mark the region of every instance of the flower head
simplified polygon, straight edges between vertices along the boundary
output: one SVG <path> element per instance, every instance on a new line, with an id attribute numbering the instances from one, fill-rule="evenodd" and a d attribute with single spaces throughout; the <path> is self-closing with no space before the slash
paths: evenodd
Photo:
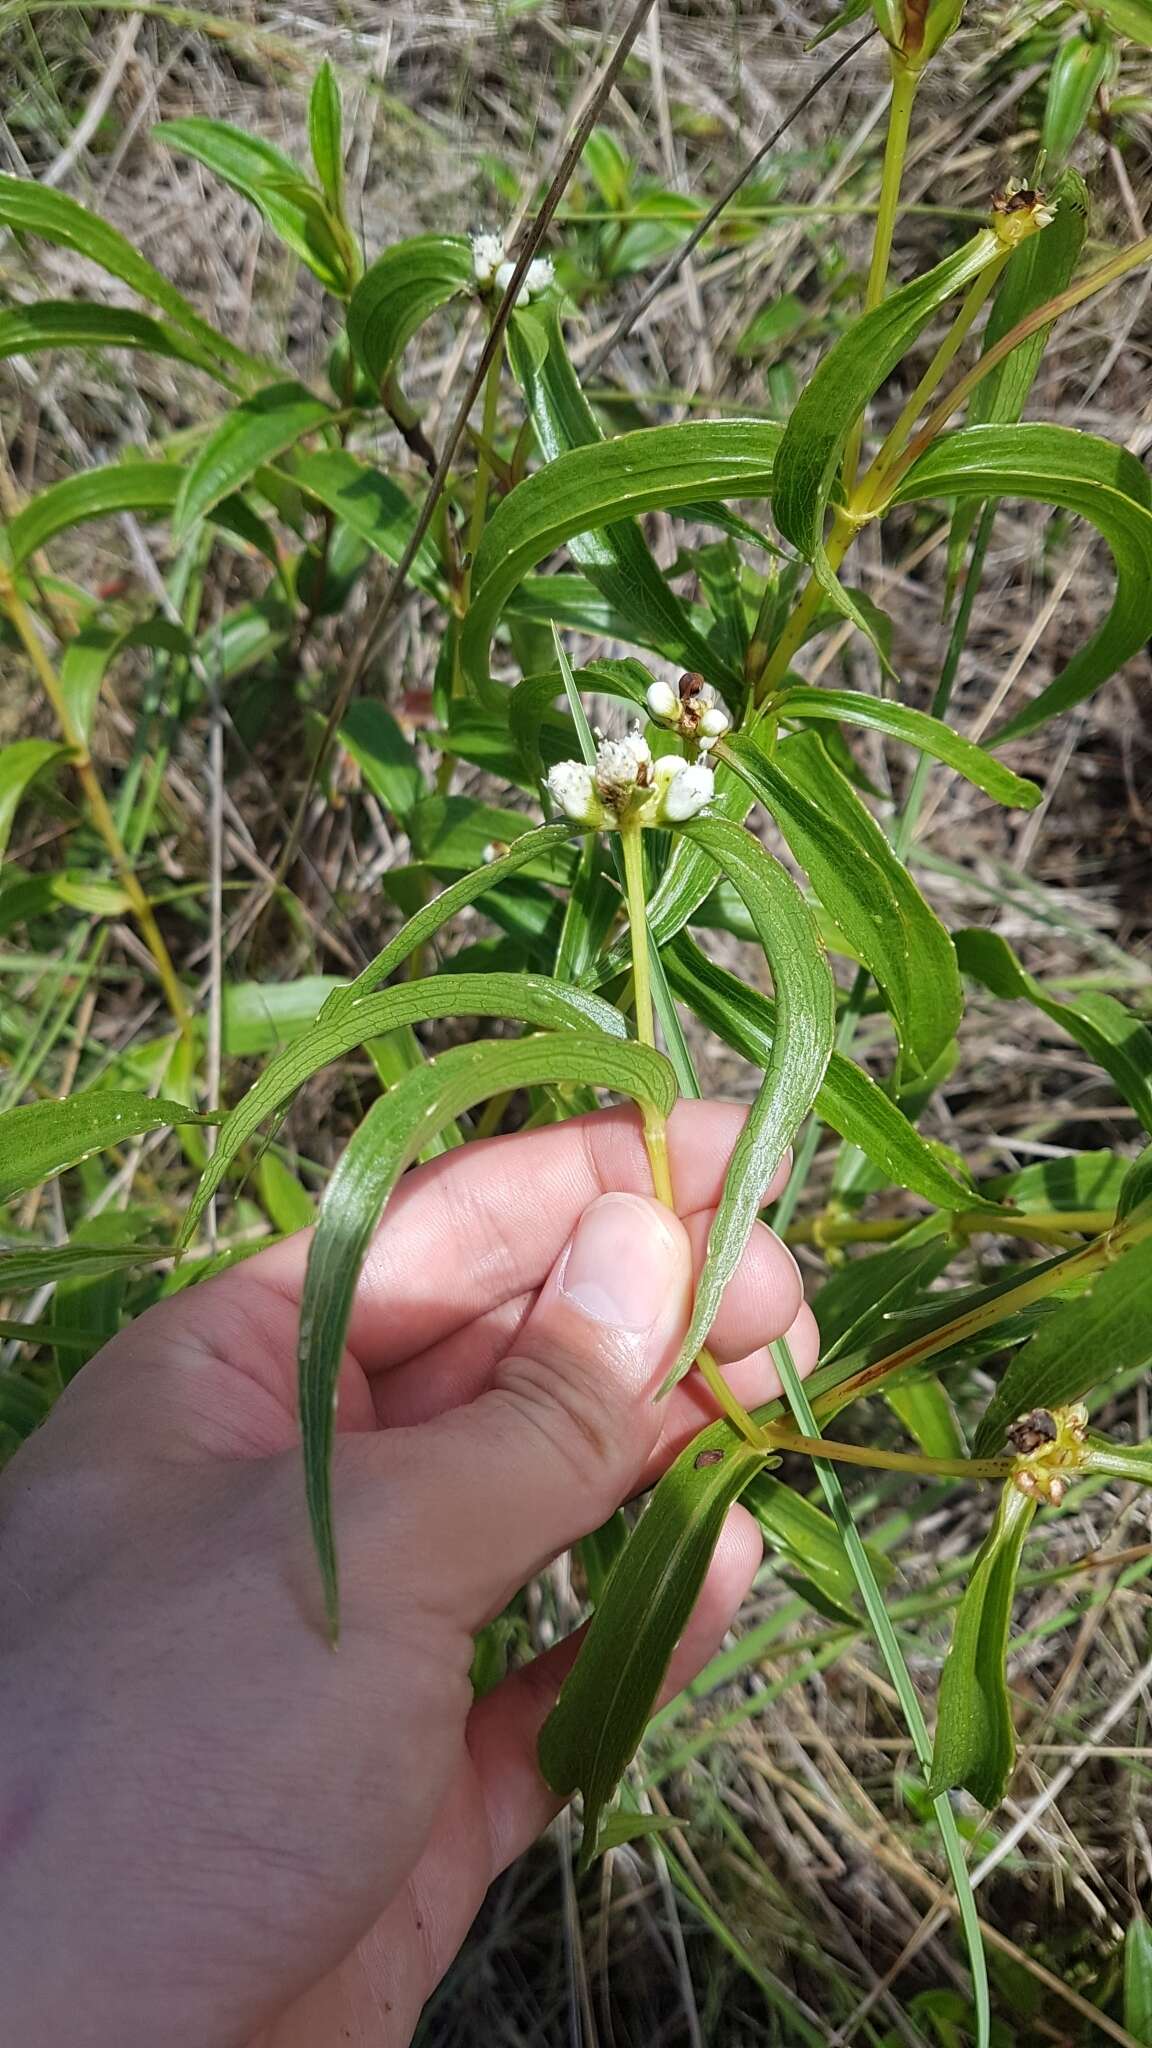
<path id="1" fill-rule="evenodd" d="M 1053 222 L 1056 210 L 1048 204 L 1042 191 L 1026 186 L 1020 178 L 1011 178 L 1003 189 L 995 193 L 992 198 L 990 223 L 1002 245 L 1010 249 Z"/>
<path id="2" fill-rule="evenodd" d="M 726 712 L 716 701 L 715 694 L 698 673 L 690 672 L 682 675 L 676 689 L 664 681 L 653 682 L 646 695 L 648 712 L 655 722 L 673 728 L 685 739 L 695 740 L 704 752 L 729 729 L 730 721 Z"/>
<path id="3" fill-rule="evenodd" d="M 483 294 L 495 291 L 502 294 L 506 291 L 516 268 L 514 259 L 507 255 L 504 234 L 494 230 L 484 230 L 471 235 L 473 267 L 477 289 Z M 554 270 L 550 257 L 536 256 L 529 264 L 516 294 L 516 306 L 523 306 L 549 289 L 554 281 Z"/>
<path id="4" fill-rule="evenodd" d="M 655 760 L 637 725 L 621 738 L 599 738 L 595 764 L 572 761 L 560 762 L 549 771 L 547 785 L 551 798 L 565 815 L 589 829 L 619 829 L 624 823 L 648 826 L 683 822 L 700 812 L 715 792 L 712 770 L 703 762 L 690 763 L 677 754 Z"/>
<path id="5" fill-rule="evenodd" d="M 549 794 L 559 810 L 575 822 L 592 829 L 600 828 L 609 821 L 597 791 L 592 769 L 583 762 L 568 760 L 555 764 L 548 772 L 546 781 Z"/>
<path id="6" fill-rule="evenodd" d="M 470 237 L 474 272 L 477 285 L 483 287 L 491 285 L 498 269 L 504 259 L 504 242 L 501 233 L 485 229 L 474 234 Z"/>

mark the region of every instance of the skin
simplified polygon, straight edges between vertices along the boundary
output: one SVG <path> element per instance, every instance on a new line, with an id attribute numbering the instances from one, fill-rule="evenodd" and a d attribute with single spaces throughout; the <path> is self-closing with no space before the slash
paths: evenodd
<path id="1" fill-rule="evenodd" d="M 308 1239 L 296 1238 L 145 1313 L 85 1368 L 0 1482 L 0 2036 L 33 2048 L 380 2048 L 405 2043 L 496 1875 L 538 1835 L 558 1809 L 535 1764 L 536 1739 L 576 1648 L 565 1642 L 472 1704 L 472 1636 L 534 1574 L 653 1480 L 713 1410 L 695 1374 L 659 1407 L 651 1397 L 677 1350 L 741 1111 L 687 1102 L 672 1117 L 669 1142 L 681 1220 L 654 1204 L 637 1118 L 616 1110 L 536 1133 L 474 1144 L 414 1171 L 400 1186 L 363 1272 L 342 1373 L 335 1480 L 343 1623 L 338 1653 L 327 1645 L 303 1507 L 295 1405 L 295 1336 Z M 815 1361 L 816 1333 L 790 1253 L 759 1226 L 723 1303 L 710 1340 L 741 1400 L 752 1406 L 779 1391 L 764 1345 L 786 1330 L 803 1370 Z M 711 1654 L 752 1582 L 761 1547 L 752 1519 L 734 1509 L 667 1681 L 677 1691 Z"/>

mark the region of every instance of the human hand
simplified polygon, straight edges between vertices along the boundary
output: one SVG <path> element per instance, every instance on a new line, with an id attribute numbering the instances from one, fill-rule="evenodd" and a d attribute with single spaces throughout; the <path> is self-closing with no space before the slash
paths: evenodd
<path id="1" fill-rule="evenodd" d="M 536 1767 L 536 1739 L 575 1651 L 564 1643 L 472 1704 L 472 1636 L 533 1574 L 652 1480 L 714 1411 L 696 1374 L 659 1407 L 652 1400 L 687 1326 L 692 1284 L 742 1113 L 733 1106 L 684 1103 L 670 1119 L 671 1162 L 682 1222 L 655 1205 L 637 1118 L 617 1110 L 446 1154 L 402 1182 L 363 1272 L 341 1375 L 334 1488 L 342 1577 L 342 1644 L 329 1648 L 303 1505 L 293 1362 L 307 1238 L 294 1238 L 144 1314 L 87 1366 L 0 1482 L 0 2034 L 24 2048 L 323 2048 L 403 2044 L 496 1875 L 540 1833 L 557 1808 Z M 759 1225 L 709 1339 L 745 1405 L 779 1392 L 765 1344 L 786 1330 L 802 1370 L 814 1362 L 817 1335 L 791 1255 Z M 748 1589 L 762 1550 L 752 1518 L 734 1509 L 667 1681 L 674 1692 L 706 1661 Z"/>

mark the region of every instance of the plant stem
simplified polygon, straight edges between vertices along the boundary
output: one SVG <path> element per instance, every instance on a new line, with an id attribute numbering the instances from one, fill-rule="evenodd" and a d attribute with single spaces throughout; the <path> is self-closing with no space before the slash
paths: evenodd
<path id="1" fill-rule="evenodd" d="M 97 776 L 86 741 L 74 721 L 58 677 L 37 632 L 34 620 L 8 572 L 0 568 L 0 607 L 6 613 L 49 700 L 65 743 L 74 753 L 74 763 L 92 822 L 102 838 L 157 972 L 172 1015 L 183 1039 L 191 1036 L 192 1020 L 185 996 L 147 896 L 136 875 Z"/>
<path id="2" fill-rule="evenodd" d="M 995 1216 L 980 1210 L 954 1211 L 949 1218 L 949 1231 L 960 1236 L 988 1235 L 1057 1240 L 1081 1233 L 1097 1234 L 1108 1229 L 1115 1219 L 1111 1210 L 1041 1211 Z M 828 1219 L 813 1216 L 794 1225 L 786 1233 L 789 1244 L 812 1243 L 822 1247 L 856 1243 L 884 1243 L 897 1239 L 911 1227 L 911 1219 L 886 1217 L 866 1222 L 856 1218 Z"/>
<path id="3" fill-rule="evenodd" d="M 922 1475 L 1002 1480 L 1009 1477 L 1013 1469 L 1013 1459 L 941 1459 L 888 1451 L 868 1445 L 856 1445 L 833 1439 L 799 1434 L 780 1425 L 768 1424 L 763 1431 L 773 1450 L 788 1451 L 860 1466 Z"/>
<path id="4" fill-rule="evenodd" d="M 931 705 L 931 715 L 942 719 L 948 710 L 975 600 L 981 584 L 984 565 L 995 517 L 995 502 L 984 505 L 976 531 L 963 590 L 938 683 Z M 930 756 L 919 754 L 894 837 L 894 850 L 901 861 L 906 861 L 915 833 L 932 764 Z"/>
<path id="5" fill-rule="evenodd" d="M 488 368 L 484 386 L 481 438 L 478 446 L 468 538 L 468 561 L 467 580 L 470 588 L 472 569 L 483 533 L 486 520 L 488 490 L 491 471 L 490 452 L 494 442 L 499 399 L 503 349 L 498 348 Z"/>
<path id="6" fill-rule="evenodd" d="M 877 213 L 864 310 L 870 312 L 884 300 L 903 171 L 908 145 L 911 116 L 920 77 L 894 51 L 891 55 L 892 85 L 879 205 Z M 852 429 L 845 450 L 843 474 L 845 493 L 850 495 L 855 481 L 864 429 L 863 413 Z"/>
<path id="7" fill-rule="evenodd" d="M 809 579 L 782 632 L 770 651 L 758 637 L 759 623 L 749 647 L 746 668 L 756 704 L 762 707 L 784 679 L 795 654 L 803 643 L 825 599 L 822 587 L 813 574 Z M 856 534 L 856 522 L 837 509 L 826 547 L 827 560 L 834 573 L 838 569 Z"/>
<path id="8" fill-rule="evenodd" d="M 655 1029 L 646 905 L 642 827 L 625 822 L 619 834 L 623 860 L 626 904 L 632 942 L 634 1003 L 638 1039 L 646 1045 L 655 1046 Z M 668 1155 L 666 1118 L 652 1103 L 641 1104 L 644 1138 L 657 1199 L 675 1213 L 675 1202 Z M 765 1444 L 765 1433 L 733 1395 L 711 1353 L 702 1346 L 696 1364 L 719 1407 L 747 1441 L 761 1449 Z"/>

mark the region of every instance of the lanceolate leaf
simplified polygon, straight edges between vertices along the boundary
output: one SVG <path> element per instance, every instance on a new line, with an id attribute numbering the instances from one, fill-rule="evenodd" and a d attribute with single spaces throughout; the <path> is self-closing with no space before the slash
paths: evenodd
<path id="1" fill-rule="evenodd" d="M 949 766 L 998 802 L 1029 810 L 1041 802 L 1042 790 L 1034 783 L 1017 775 L 987 751 L 960 736 L 941 720 L 889 700 L 858 691 L 823 689 L 796 684 L 781 700 L 777 709 L 788 719 L 842 722 L 877 731 L 907 743 Z"/>
<path id="2" fill-rule="evenodd" d="M 382 472 L 343 450 L 323 449 L 298 458 L 292 470 L 292 481 L 307 495 L 317 499 L 388 560 L 399 561 L 416 523 L 416 510 L 403 490 Z M 444 576 L 433 541 L 426 536 L 408 573 L 413 584 L 442 599 L 445 594 Z"/>
<path id="3" fill-rule="evenodd" d="M 827 756 L 817 734 L 799 734 L 779 745 L 769 760 L 753 742 L 735 736 L 725 744 L 725 754 L 775 818 L 823 904 L 859 959 L 872 971 L 893 1018 L 904 1056 L 915 1070 L 927 1071 L 953 1038 L 962 1013 L 962 991 L 952 942 L 852 787 Z"/>
<path id="4" fill-rule="evenodd" d="M 352 295 L 348 311 L 348 340 L 358 362 L 378 388 L 388 378 L 412 335 L 434 312 L 470 287 L 475 280 L 469 239 L 461 236 L 424 235 L 405 240 L 386 250 L 367 270 Z"/>
<path id="5" fill-rule="evenodd" d="M 338 217 L 343 213 L 343 144 L 341 99 L 335 73 L 329 59 L 325 57 L 314 79 L 309 101 L 309 142 L 314 165 L 323 193 Z"/>
<path id="6" fill-rule="evenodd" d="M 180 464 L 142 461 L 112 463 L 62 479 L 34 496 L 2 531 L 15 568 L 59 533 L 79 524 L 123 511 L 167 513 L 173 509 L 187 472 Z M 276 552 L 263 524 L 240 499 L 230 496 L 215 506 L 208 516 L 246 542 Z"/>
<path id="7" fill-rule="evenodd" d="M 742 1495 L 744 1505 L 753 1513 L 770 1542 L 785 1553 L 816 1589 L 853 1620 L 857 1621 L 857 1582 L 840 1535 L 832 1519 L 812 1501 L 765 1470 L 752 1478 Z M 883 1553 L 870 1546 L 869 1554 L 875 1574 L 882 1583 L 892 1577 L 894 1569 Z"/>
<path id="8" fill-rule="evenodd" d="M 133 349 L 182 361 L 203 370 L 219 382 L 230 383 L 218 358 L 175 328 L 134 310 L 81 301 L 40 300 L 31 305 L 9 308 L 0 313 L 0 358 L 32 355 L 43 351 L 70 348 L 100 347 Z"/>
<path id="9" fill-rule="evenodd" d="M 1004 1491 L 995 1523 L 981 1548 L 955 1622 L 953 1638 L 942 1672 L 930 1788 L 934 1796 L 955 1787 L 964 1787 L 986 1808 L 999 1804 L 1015 1763 L 1015 1740 L 1005 1675 L 1012 1600 L 1023 1542 L 1037 1504 L 1009 1485 Z"/>
<path id="10" fill-rule="evenodd" d="M 729 1508 L 764 1462 L 763 1455 L 741 1440 L 728 1423 L 718 1423 L 692 1441 L 660 1481 L 608 1579 L 576 1663 L 540 1736 L 539 1761 L 546 1780 L 559 1795 L 584 1794 L 584 1866 L 597 1852 L 604 1809 L 638 1747 L 664 1681 L 673 1651 L 694 1605 Z"/>
<path id="11" fill-rule="evenodd" d="M 429 794 L 414 748 L 390 710 L 376 698 L 364 697 L 353 700 L 340 727 L 339 739 L 360 768 L 370 790 L 402 821 L 407 821 L 417 805 Z"/>
<path id="12" fill-rule="evenodd" d="M 1041 146 L 1048 161 L 1057 167 L 1071 150 L 1086 123 L 1100 88 L 1115 70 L 1114 47 L 1111 38 L 1101 30 L 1091 36 L 1082 30 L 1066 40 L 1057 51 L 1049 74 Z"/>
<path id="13" fill-rule="evenodd" d="M 824 526 L 834 484 L 849 433 L 866 406 L 937 309 L 976 278 L 1002 251 L 1000 240 L 991 229 L 983 229 L 952 256 L 890 295 L 882 304 L 856 321 L 821 361 L 792 412 L 777 458 L 774 514 L 778 528 L 812 565 L 815 575 L 833 603 L 867 633 L 869 622 L 833 574 L 824 549 Z"/>
<path id="14" fill-rule="evenodd" d="M 1139 1018 L 1108 994 L 1090 989 L 1068 1000 L 1052 997 L 1042 983 L 1025 971 L 1006 941 L 990 930 L 968 928 L 956 934 L 956 947 L 962 969 L 1004 1000 L 1026 999 L 1063 1030 L 1110 1075 L 1147 1130 L 1152 1131 L 1152 1034 Z"/>
<path id="15" fill-rule="evenodd" d="M 869 1075 L 847 1057 L 834 1051 L 814 1105 L 821 1119 L 859 1149 L 889 1178 L 945 1210 L 986 1206 L 957 1165 L 954 1171 L 939 1149 L 928 1143 Z M 725 1042 L 761 1067 L 767 1067 L 776 1028 L 775 1004 L 712 961 L 686 936 L 680 936 L 662 953 L 668 979 L 676 995 Z"/>
<path id="16" fill-rule="evenodd" d="M 515 1042 L 493 1041 L 451 1049 L 427 1065 L 409 1072 L 373 1106 L 346 1148 L 325 1193 L 309 1255 L 301 1306 L 299 1345 L 300 1410 L 308 1504 L 323 1577 L 329 1622 L 335 1632 L 338 1615 L 337 1571 L 331 1511 L 331 1455 L 335 1421 L 333 1403 L 352 1303 L 363 1259 L 396 1181 L 436 1130 L 495 1093 L 547 1083 L 577 1083 L 616 1090 L 669 1113 L 677 1097 L 675 1075 L 663 1056 L 646 1047 L 605 1036 L 547 1032 Z"/>
<path id="17" fill-rule="evenodd" d="M 329 1022 L 351 1004 L 376 988 L 421 946 L 436 934 L 458 911 L 538 859 L 572 838 L 574 828 L 566 824 L 544 827 L 524 834 L 508 852 L 477 870 L 461 877 L 415 914 L 353 981 L 334 992 L 325 1003 L 318 1021 Z"/>
<path id="18" fill-rule="evenodd" d="M 140 1094 L 96 1090 L 15 1107 L 0 1115 L 0 1202 L 40 1184 L 98 1152 L 149 1131 L 175 1125 L 212 1123 L 213 1115 L 201 1115 L 181 1104 Z"/>
<path id="19" fill-rule="evenodd" d="M 487 688 L 490 641 L 507 600 L 523 576 L 547 555 L 576 536 L 659 508 L 675 508 L 704 496 L 762 498 L 771 492 L 773 463 L 781 429 L 771 421 L 743 420 L 679 424 L 642 430 L 591 446 L 574 448 L 524 480 L 499 504 L 487 526 L 474 564 L 472 601 L 460 641 L 464 670 L 478 689 Z M 678 658 L 674 644 L 668 658 Z"/>
<path id="20" fill-rule="evenodd" d="M 671 591 L 635 522 L 629 521 L 569 537 L 569 552 L 597 588 L 616 607 L 637 644 L 658 648 L 740 696 L 743 687 L 739 671 L 720 660 L 714 648 L 696 633 L 684 602 Z M 514 326 L 509 333 L 509 360 L 524 393 L 542 456 L 549 464 L 574 448 L 602 443 L 599 427 L 566 352 L 558 302 L 553 298 L 535 310 L 548 344 L 542 357 L 532 352 Z"/>
<path id="21" fill-rule="evenodd" d="M 67 756 L 69 749 L 53 741 L 27 739 L 16 741 L 0 751 L 0 861 L 5 854 L 17 808 L 31 783 L 49 766 Z"/>
<path id="22" fill-rule="evenodd" d="M 833 1048 L 836 991 L 812 914 L 786 871 L 743 829 L 723 819 L 698 818 L 680 829 L 712 859 L 743 897 L 755 924 L 771 970 L 775 992 L 775 1032 L 760 1089 L 732 1153 L 723 1193 L 710 1230 L 705 1264 L 699 1278 L 688 1333 L 662 1391 L 666 1392 L 691 1366 L 713 1322 L 723 1293 L 745 1248 L 768 1183 L 795 1132 L 816 1098 Z"/>
<path id="23" fill-rule="evenodd" d="M 1086 697 L 1142 647 L 1152 633 L 1152 488 L 1141 463 L 1125 450 L 1099 438 L 1067 428 L 1032 423 L 1003 427 L 991 425 L 963 429 L 934 443 L 909 470 L 894 493 L 894 503 L 912 503 L 937 498 L 1020 496 L 1061 506 L 1086 518 L 1104 537 L 1113 553 L 1117 574 L 1116 594 L 1107 620 L 1046 689 L 996 734 L 998 744 L 1020 736 Z"/>
<path id="24" fill-rule="evenodd" d="M 1152 2048 L 1152 1931 L 1142 1912 L 1137 1911 L 1129 1924 L 1124 1945 L 1124 1998 L 1123 2021 L 1126 2031 L 1144 2048 Z M 1152 43 L 1152 7 L 1150 7 L 1147 36 Z"/>
<path id="25" fill-rule="evenodd" d="M 1144 1237 L 1093 1276 L 1086 1290 L 1048 1315 L 1037 1331 L 1011 1361 L 977 1430 L 974 1453 L 978 1458 L 1000 1453 L 1008 1427 L 1015 1419 L 1037 1407 L 1054 1408 L 1073 1402 L 1093 1388 L 1152 1361 L 1152 1237 Z"/>
<path id="26" fill-rule="evenodd" d="M 595 1029 L 610 1038 L 624 1038 L 626 1029 L 618 1012 L 599 999 L 541 976 L 496 974 L 447 974 L 409 981 L 375 995 L 366 995 L 330 1013 L 327 1004 L 313 1027 L 272 1060 L 259 1079 L 223 1121 L 215 1148 L 189 1207 L 180 1242 L 188 1243 L 204 1210 L 242 1148 L 263 1122 L 281 1113 L 310 1075 L 368 1040 L 434 1017 L 466 1015 L 503 1017 L 542 1026 L 570 1026 L 586 1035 Z"/>
<path id="27" fill-rule="evenodd" d="M 60 666 L 60 687 L 73 721 L 86 743 L 89 739 L 100 688 L 108 667 L 122 652 L 139 646 L 187 656 L 194 646 L 185 629 L 164 617 L 143 621 L 126 629 L 100 624 L 88 624 L 67 644 Z"/>
<path id="28" fill-rule="evenodd" d="M 0 1251 L 0 1284 L 5 1294 L 31 1292 L 65 1277 L 94 1277 L 138 1266 L 151 1266 L 165 1256 L 162 1246 L 126 1242 L 114 1247 L 85 1244 L 71 1244 L 29 1247 Z"/>
<path id="29" fill-rule="evenodd" d="M 340 219 L 292 160 L 268 141 L 224 123 L 196 116 L 159 123 L 152 131 L 162 141 L 192 157 L 255 204 L 279 238 L 312 269 L 322 283 L 340 296 L 348 296 L 359 268 L 358 249 Z"/>
<path id="30" fill-rule="evenodd" d="M 1121 34 L 1142 47 L 1152 48 L 1152 0 L 1100 0 L 1099 10 L 1106 20 Z"/>
<path id="31" fill-rule="evenodd" d="M 250 375 L 266 375 L 265 369 L 200 317 L 180 292 L 115 229 L 70 197 L 35 182 L 0 173 L 0 224 L 19 233 L 33 234 L 91 260 L 164 311 L 179 328 L 201 344 L 213 358 L 236 365 Z"/>
<path id="32" fill-rule="evenodd" d="M 185 475 L 174 507 L 173 532 L 177 540 L 184 538 L 198 519 L 212 510 L 225 497 L 251 480 L 256 471 L 302 438 L 334 420 L 331 409 L 299 384 L 287 382 L 266 387 L 230 411 L 211 435 Z"/>

